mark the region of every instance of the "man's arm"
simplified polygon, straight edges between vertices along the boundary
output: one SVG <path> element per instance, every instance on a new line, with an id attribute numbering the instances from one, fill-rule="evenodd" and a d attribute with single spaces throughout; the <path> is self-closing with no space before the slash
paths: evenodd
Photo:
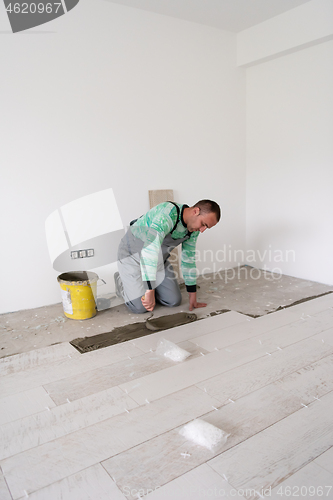
<path id="1" fill-rule="evenodd" d="M 196 271 L 195 254 L 196 244 L 199 232 L 194 232 L 188 240 L 185 240 L 182 244 L 182 258 L 181 267 L 183 275 L 185 282 L 186 288 L 189 294 L 189 310 L 191 311 L 196 308 L 205 307 L 208 305 L 205 303 L 201 303 L 197 302 L 196 287 Z"/>
<path id="2" fill-rule="evenodd" d="M 145 242 L 141 253 L 140 264 L 143 284 L 146 290 L 144 295 L 141 299 L 143 305 L 147 311 L 152 311 L 155 306 L 155 291 L 158 257 L 161 250 L 161 245 L 165 236 L 169 233 L 177 218 L 177 212 L 169 208 L 166 210 L 166 206 L 162 205 L 155 207 L 145 215 L 142 221 L 143 225 L 137 229 L 140 234 L 137 235 Z"/>
<path id="3" fill-rule="evenodd" d="M 142 280 L 145 285 L 146 290 L 149 291 L 155 287 L 157 268 L 159 255 L 161 251 L 161 246 L 164 238 L 169 232 L 172 227 L 173 223 L 172 219 L 164 214 L 157 214 L 160 216 L 155 216 L 153 220 L 150 221 L 150 226 L 145 226 L 138 228 L 142 232 L 141 239 L 145 242 L 141 252 L 140 261 Z"/>

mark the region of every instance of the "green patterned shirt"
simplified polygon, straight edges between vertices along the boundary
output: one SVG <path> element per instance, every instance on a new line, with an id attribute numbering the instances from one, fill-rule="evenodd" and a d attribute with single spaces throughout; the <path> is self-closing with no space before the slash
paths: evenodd
<path id="1" fill-rule="evenodd" d="M 144 242 L 144 246 L 141 253 L 140 263 L 141 267 L 142 279 L 144 281 L 152 282 L 156 280 L 156 276 L 158 261 L 158 257 L 164 238 L 175 228 L 171 235 L 172 239 L 180 239 L 185 237 L 188 233 L 187 227 L 182 220 L 183 209 L 188 205 L 177 204 L 180 210 L 180 213 L 177 225 L 175 226 L 178 216 L 176 207 L 169 202 L 163 202 L 150 210 L 136 221 L 131 227 L 133 235 Z M 200 231 L 190 233 L 190 238 L 182 242 L 181 263 L 181 268 L 185 283 L 188 291 L 196 291 L 196 278 L 197 274 L 196 270 L 195 255 L 196 242 Z"/>

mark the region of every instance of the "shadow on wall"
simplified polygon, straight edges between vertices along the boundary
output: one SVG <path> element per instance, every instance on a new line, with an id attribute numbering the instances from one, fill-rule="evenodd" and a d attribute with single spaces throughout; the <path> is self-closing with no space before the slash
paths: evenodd
<path id="1" fill-rule="evenodd" d="M 125 232 L 112 188 L 82 197 L 67 204 L 50 214 L 45 223 L 46 235 L 49 253 L 52 265 L 55 270 L 62 273 L 72 271 L 84 271 L 102 269 L 108 275 L 107 269 L 112 263 L 112 269 L 116 269 L 117 253 L 119 243 Z"/>

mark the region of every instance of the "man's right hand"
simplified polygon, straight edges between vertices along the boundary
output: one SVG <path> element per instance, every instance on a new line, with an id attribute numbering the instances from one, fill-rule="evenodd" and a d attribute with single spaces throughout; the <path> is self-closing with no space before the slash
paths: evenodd
<path id="1" fill-rule="evenodd" d="M 147 290 L 145 294 L 141 299 L 142 303 L 146 310 L 152 312 L 155 306 L 155 290 Z"/>

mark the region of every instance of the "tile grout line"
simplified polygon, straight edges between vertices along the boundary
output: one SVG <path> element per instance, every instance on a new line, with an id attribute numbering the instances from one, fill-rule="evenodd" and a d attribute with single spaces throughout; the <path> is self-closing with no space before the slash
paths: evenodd
<path id="1" fill-rule="evenodd" d="M 332 348 L 332 352 L 328 353 L 328 354 L 317 359 L 311 363 L 303 366 L 293 371 L 285 373 L 283 377 L 289 376 L 296 372 L 305 368 L 310 367 L 315 363 L 316 363 L 322 360 L 331 356 L 332 356 L 333 352 L 333 345 Z M 274 380 L 274 382 L 271 382 L 262 386 L 254 391 L 247 393 L 243 395 L 239 398 L 235 400 L 231 401 L 233 402 L 237 401 L 243 397 L 265 387 L 266 387 L 281 380 L 281 378 Z M 250 361 L 249 361 L 240 366 L 244 366 L 248 364 L 254 363 L 259 359 L 266 356 L 265 355 L 263 356 L 254 360 Z M 223 372 L 222 371 L 220 375 L 225 374 L 232 370 L 236 370 L 240 367 L 235 367 Z M 219 375 L 214 376 L 199 382 L 199 384 L 203 383 L 212 379 Z M 198 389 L 203 390 L 202 388 L 197 386 L 197 383 L 192 385 L 198 388 Z M 216 398 L 217 397 L 211 394 L 206 390 L 205 392 L 211 396 Z"/>
<path id="2" fill-rule="evenodd" d="M 217 457 L 230 450 L 240 445 L 269 428 L 282 421 L 286 419 L 291 415 L 303 410 L 303 408 L 300 408 L 277 420 L 273 423 L 263 428 L 251 435 L 240 441 L 233 446 L 219 453 L 214 454 L 211 458 L 203 461 L 192 468 L 169 481 L 160 485 L 160 487 L 164 486 L 169 483 L 175 480 L 193 470 L 205 464 L 207 465 L 223 479 L 227 480 L 228 484 L 232 486 L 235 490 L 236 489 L 226 478 L 222 476 L 214 469 L 210 466 L 209 462 Z M 192 419 L 184 423 L 160 434 L 141 443 L 121 452 L 111 456 L 101 462 L 101 466 L 106 461 L 117 456 L 118 455 L 122 455 L 130 450 L 149 442 L 161 436 L 165 435 L 182 427 L 194 419 Z M 199 419 L 211 414 L 213 412 L 209 411 L 197 417 L 193 420 Z M 109 474 L 112 480 L 117 484 L 115 479 Z M 221 405 L 219 409 L 227 405 Z"/>
<path id="3" fill-rule="evenodd" d="M 220 408 L 230 403 L 222 403 L 216 396 L 212 394 L 208 391 L 204 391 L 201 387 L 198 387 L 195 383 L 185 388 L 180 389 L 170 394 L 175 394 L 187 388 L 196 387 L 197 389 L 207 393 L 210 397 L 216 400 L 220 404 Z M 315 363 L 332 355 L 332 353 L 322 357 L 310 364 L 306 365 L 291 372 L 286 373 L 283 377 L 288 376 L 296 372 L 301 369 L 312 366 Z M 261 389 L 270 385 L 274 384 L 282 379 L 280 377 L 273 382 L 264 385 L 254 391 L 244 394 L 236 400 L 232 401 L 235 402 L 250 394 L 252 394 Z M 34 413 L 10 422 L 10 423 L 25 419 L 26 418 L 30 418 L 45 412 L 43 409 L 42 411 Z M 124 412 L 121 412 L 116 414 L 94 423 L 87 426 L 81 428 L 76 430 L 81 430 L 90 426 L 90 425 L 94 425 L 110 418 L 113 418 L 114 416 L 123 414 Z M 109 389 L 116 387 L 122 391 L 128 397 L 135 403 L 138 404 L 130 395 L 129 393 L 125 392 L 125 390 L 119 386 L 114 386 Z M 140 408 L 145 406 L 145 404 L 139 404 L 138 406 L 132 409 L 128 410 L 125 409 L 123 410 L 129 412 L 136 408 Z M 254 360 L 253 360 L 243 364 L 255 363 L 260 358 L 266 356 L 264 355 Z M 67 403 L 62 403 L 61 405 L 57 405 L 52 409 L 50 411 L 54 409 L 59 408 L 62 406 L 66 406 Z M 158 401 L 169 395 L 167 395 L 153 400 L 152 403 L 155 401 Z M 54 441 L 60 437 L 57 437 L 44 443 L 48 443 Z M 292 395 L 292 393 L 286 389 L 282 388 L 281 389 L 287 392 Z M 98 394 L 98 392 L 90 395 L 85 397 L 87 397 Z M 79 401 L 84 398 L 82 398 L 73 401 Z M 239 368 L 235 367 L 228 371 Z M 327 393 L 323 394 L 325 395 L 332 391 L 328 391 Z M 69 434 L 72 432 L 77 432 L 72 430 Z M 68 434 L 64 434 L 61 438 Z M 32 447 L 31 450 L 36 447 Z M 222 373 L 227 373 L 226 371 Z M 209 378 L 205 380 L 210 380 Z M 14 454 L 10 456 L 15 456 Z M 201 383 L 205 381 L 199 382 Z M 103 392 L 105 391 L 98 391 Z M 2 424 L 5 425 L 7 424 Z M 8 458 L 10 457 L 5 457 Z"/>
<path id="4" fill-rule="evenodd" d="M 129 397 L 130 397 L 133 402 L 137 404 L 137 403 L 130 395 L 130 393 L 126 392 L 120 385 L 116 385 L 102 391 L 99 391 L 87 396 L 82 397 L 72 401 L 79 401 L 80 399 L 84 399 L 84 397 L 88 397 L 99 393 L 112 388 L 117 387 Z M 292 375 L 290 374 L 297 372 L 295 371 L 308 367 L 306 366 L 311 366 L 315 363 L 330 356 L 333 353 L 330 353 L 325 356 L 323 356 L 320 358 L 312 362 L 311 364 L 305 365 L 299 368 L 293 372 L 289 372 L 283 375 L 285 376 Z M 54 402 L 55 406 L 54 408 L 57 408 L 67 404 L 65 403 L 60 404 L 56 404 L 52 397 L 47 391 L 44 386 L 37 386 L 43 388 L 49 396 L 52 401 Z M 27 418 L 34 415 L 37 415 L 44 412 L 46 410 L 41 410 L 41 411 L 34 413 L 25 416 L 12 421 L 10 422 L 15 422 L 21 419 L 22 418 Z M 257 358 L 255 359 L 247 362 L 240 366 L 243 366 L 247 364 L 254 363 L 259 359 L 260 359 L 266 355 L 264 355 Z M 219 375 L 219 374 L 199 382 L 200 384 L 213 378 Z M 209 395 L 215 399 L 220 403 L 222 402 L 216 398 L 217 397 L 213 395 L 206 391 Z M 194 386 L 198 388 L 200 390 L 202 390 L 201 387 L 198 387 L 196 382 L 196 384 L 192 384 L 188 387 Z M 238 366 L 224 372 L 221 372 L 221 374 L 238 368 Z M 290 344 L 290 346 L 302 341 L 307 339 L 302 339 L 293 344 Z M 174 365 L 167 368 L 164 368 L 164 370 L 171 368 L 178 365 Z M 162 398 L 158 398 L 155 400 L 157 401 L 166 396 L 162 396 Z M 144 406 L 144 404 L 139 404 L 139 407 Z M 266 385 L 261 387 L 264 387 L 271 384 L 264 384 Z M 281 379 L 277 379 L 275 382 L 279 381 Z M 180 391 L 181 389 L 177 390 L 179 391 L 175 391 L 175 393 Z M 138 380 L 143 377 L 139 377 L 141 378 L 136 379 L 134 380 Z M 158 373 L 158 371 L 156 372 L 152 372 L 154 373 Z M 27 391 L 23 391 L 21 392 L 25 392 Z M 15 394 L 19 394 L 21 393 L 17 393 Z M 333 345 L 332 348 L 333 350 Z M 192 358 L 195 359 L 197 358 Z"/>
<path id="5" fill-rule="evenodd" d="M 213 457 L 208 460 L 207 463 L 215 458 L 220 455 L 238 446 L 247 441 L 253 437 L 270 428 L 273 427 L 280 422 L 289 418 L 290 416 L 295 414 L 301 411 L 306 411 L 304 407 L 301 407 L 289 413 L 289 414 L 277 420 L 273 423 L 268 425 L 264 428 L 247 437 L 233 446 L 217 454 Z M 331 393 L 333 393 L 333 389 L 324 394 L 326 396 Z M 313 407 L 315 403 L 315 401 L 309 404 L 308 407 Z M 209 412 L 207 413 L 202 415 L 202 416 L 209 415 L 213 412 Z M 328 450 L 326 450 L 320 454 L 317 458 Z M 227 405 L 223 405 L 219 408 L 221 408 Z M 331 447 L 327 449 L 329 449 L 333 447 L 332 445 Z M 257 389 L 260 390 L 262 389 Z M 200 418 L 202 417 L 197 417 Z"/>
<path id="6" fill-rule="evenodd" d="M 121 416 L 122 415 L 126 415 L 126 413 L 130 413 L 134 410 L 138 409 L 143 408 L 149 404 L 153 404 L 157 401 L 159 401 L 172 395 L 177 394 L 177 392 L 181 392 L 185 390 L 190 388 L 188 387 L 187 388 L 178 390 L 171 394 L 162 397 L 157 400 L 154 400 L 148 403 L 143 404 L 139 405 L 136 401 L 133 402 L 139 406 L 137 406 L 128 410 L 125 409 L 122 411 L 113 415 L 83 427 L 62 435 L 55 438 L 36 445 L 14 454 L 4 458 L 0 459 L 0 468 L 1 466 L 1 462 L 31 450 L 35 449 L 39 447 L 53 442 L 64 437 L 73 433 L 88 429 L 88 428 L 102 423 L 115 417 Z M 38 412 L 38 413 L 22 418 L 35 418 L 33 416 L 43 412 Z M 213 396 L 208 395 L 218 403 L 221 403 Z M 119 386 L 113 386 L 121 389 L 129 398 L 129 395 L 123 391 Z M 146 442 L 154 438 L 151 438 L 142 442 Z M 170 431 L 166 431 L 161 434 L 162 435 Z M 64 406 L 69 403 L 63 403 Z M 58 408 L 57 405 L 54 409 Z M 21 419 L 19 419 L 14 422 L 16 422 Z M 138 446 L 137 444 L 133 447 Z M 194 388 L 194 386 L 189 386 Z M 7 425 L 6 423 L 2 425 Z M 138 444 L 142 444 L 141 442 Z M 80 400 L 75 400 L 78 401 Z M 156 437 L 158 436 L 153 436 Z"/>
<path id="7" fill-rule="evenodd" d="M 12 500 L 13 500 L 13 496 L 10 489 L 6 478 L 2 468 L 1 463 L 0 464 L 0 469 L 6 486 L 9 494 Z"/>
<path id="8" fill-rule="evenodd" d="M 275 425 L 280 423 L 287 419 L 291 416 L 296 414 L 300 412 L 304 412 L 304 414 L 307 410 L 303 407 L 291 412 L 290 414 L 284 417 L 269 425 L 260 431 L 245 439 L 227 450 L 223 451 L 207 461 L 207 465 L 211 465 L 209 463 L 217 457 L 230 450 L 236 448 L 241 445 L 245 442 L 260 434 L 268 429 L 273 428 Z M 324 451 L 319 454 L 316 458 L 312 459 L 308 462 L 307 462 L 297 470 L 299 470 L 306 465 L 311 462 L 314 461 L 323 454 L 325 453 L 333 447 L 333 445 L 331 445 Z M 329 391 L 324 395 L 326 396 L 332 393 L 333 395 L 333 390 Z M 307 405 L 313 407 L 315 402 L 311 403 L 312 404 Z"/>
<path id="9" fill-rule="evenodd" d="M 266 357 L 267 353 L 260 355 L 256 358 L 245 362 L 240 365 L 235 366 L 227 370 L 221 372 L 208 378 L 209 379 L 200 380 L 200 381 L 182 388 L 175 392 L 185 389 L 192 386 L 196 386 L 197 387 L 197 384 L 205 382 L 207 380 L 209 380 L 223 374 L 225 374 L 231 371 L 232 370 L 237 369 L 241 366 L 245 366 L 254 363 L 258 360 Z M 148 375 L 146 375 L 135 380 L 139 381 L 141 379 L 147 377 L 156 373 L 160 373 L 164 371 L 172 369 L 174 366 L 178 366 L 180 365 L 176 365 L 169 367 L 168 367 Z M 333 351 L 333 346 L 330 346 L 329 352 L 324 356 L 322 356 L 315 361 L 318 361 L 323 358 L 332 355 Z M 294 343 L 290 345 L 285 347 L 286 348 L 293 346 L 300 342 L 302 342 L 307 340 L 309 339 L 301 339 L 301 340 Z M 277 350 L 272 353 L 273 355 L 278 353 L 281 351 L 277 349 Z M 206 355 L 208 358 L 209 354 L 213 354 L 218 351 L 212 351 L 214 352 L 210 352 Z M 166 395 L 159 398 L 154 399 L 154 401 L 156 401 L 166 396 Z M 195 358 L 192 360 L 187 361 L 188 363 L 199 358 Z M 217 350 L 221 352 L 223 348 Z M 321 343 L 317 341 L 316 341 L 319 345 Z M 174 394 L 172 391 L 170 394 Z M 284 349 L 280 350 L 283 351 Z M 123 385 L 123 382 L 122 384 L 119 385 Z M 201 389 L 199 386 L 198 388 Z"/>
<path id="10" fill-rule="evenodd" d="M 23 500 L 31 495 L 43 490 L 43 489 L 47 488 L 75 475 L 83 472 L 88 470 L 92 467 L 96 466 L 97 465 L 101 465 L 103 469 L 106 473 L 108 473 L 104 467 L 103 466 L 101 462 L 97 462 L 97 463 L 90 466 L 84 468 L 70 475 L 52 482 L 45 486 L 36 490 L 31 491 L 28 495 L 29 496 L 22 496 L 17 498 L 16 500 Z M 113 480 L 111 476 L 108 474 L 109 478 Z M 14 500 L 13 496 L 11 494 L 12 500 Z M 116 484 L 115 480 L 113 482 Z M 120 492 L 119 488 L 118 489 Z"/>

